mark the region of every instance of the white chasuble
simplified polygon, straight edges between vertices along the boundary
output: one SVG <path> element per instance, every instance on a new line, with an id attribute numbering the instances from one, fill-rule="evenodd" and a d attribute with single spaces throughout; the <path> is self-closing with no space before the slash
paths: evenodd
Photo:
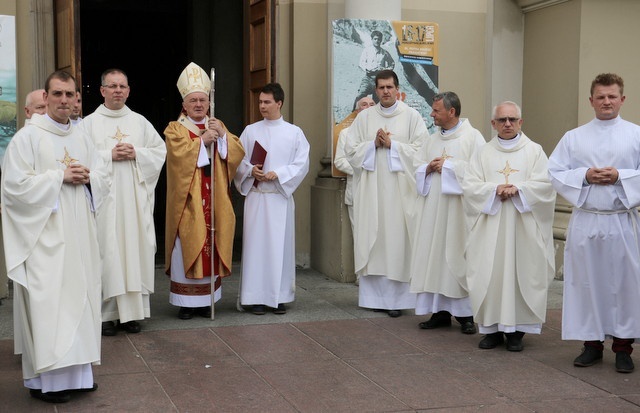
<path id="1" fill-rule="evenodd" d="M 423 299 L 423 294 L 429 297 L 429 302 L 436 302 L 434 294 L 443 296 L 436 301 L 448 303 L 446 308 L 439 308 L 431 304 L 423 312 L 416 307 L 416 314 L 455 310 L 452 314 L 459 316 L 471 316 L 471 308 L 469 304 L 458 306 L 445 299 L 460 299 L 468 297 L 466 277 L 466 263 L 464 247 L 466 243 L 467 232 L 463 207 L 461 183 L 470 158 L 486 142 L 480 132 L 472 127 L 467 119 L 462 119 L 459 127 L 449 134 L 442 134 L 440 128 L 426 140 L 414 157 L 414 166 L 416 166 L 416 185 L 419 196 L 416 203 L 416 232 L 414 236 L 411 265 L 411 291 L 419 294 L 419 304 Z M 427 164 L 437 157 L 445 158 L 445 162 L 441 173 L 434 171 L 426 175 Z M 467 314 L 458 314 L 459 310 Z"/>
<path id="2" fill-rule="evenodd" d="M 18 132 L 8 146 L 2 168 L 2 216 L 8 274 L 15 284 L 14 311 L 14 336 L 16 353 L 23 355 L 23 377 L 31 380 L 43 373 L 77 365 L 100 362 L 101 319 L 100 314 L 100 257 L 93 209 L 98 207 L 106 184 L 91 142 L 80 129 L 72 126 L 66 131 L 59 128 L 46 116 L 34 115 L 29 125 Z M 86 186 L 63 183 L 64 169 L 72 163 L 80 163 L 90 169 L 91 193 Z"/>
<path id="3" fill-rule="evenodd" d="M 541 146 L 521 134 L 516 145 L 510 148 L 501 147 L 496 137 L 483 146 L 471 160 L 462 183 L 464 206 L 470 231 L 466 248 L 468 289 L 476 321 L 483 326 L 499 325 L 508 326 L 543 323 L 546 315 L 547 294 L 548 286 L 554 275 L 554 256 L 552 227 L 555 201 L 555 193 L 548 178 L 547 167 L 547 158 Z M 519 190 L 517 195 L 503 202 L 496 195 L 497 185 L 506 183 L 514 184 Z"/>
<path id="4" fill-rule="evenodd" d="M 155 189 L 166 155 L 166 144 L 150 123 L 142 116 L 132 111 L 126 106 L 119 110 L 111 110 L 100 104 L 95 112 L 83 119 L 83 126 L 92 139 L 103 161 L 108 167 L 111 177 L 111 190 L 96 215 L 99 231 L 100 246 L 103 258 L 103 300 L 116 299 L 117 305 L 104 304 L 103 322 L 119 319 L 122 323 L 133 320 L 140 320 L 150 316 L 149 296 L 154 290 L 156 240 L 153 214 L 155 199 Z M 112 150 L 117 143 L 128 143 L 134 146 L 136 158 L 132 160 L 112 161 Z"/>

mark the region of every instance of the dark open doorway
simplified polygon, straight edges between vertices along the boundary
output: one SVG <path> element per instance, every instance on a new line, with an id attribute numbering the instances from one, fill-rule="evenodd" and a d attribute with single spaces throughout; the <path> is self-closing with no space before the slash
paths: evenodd
<path id="1" fill-rule="evenodd" d="M 105 69 L 116 67 L 127 73 L 131 90 L 127 105 L 150 121 L 161 136 L 168 123 L 178 117 L 181 106 L 181 99 L 176 87 L 179 74 L 189 62 L 194 61 L 207 71 L 212 67 L 216 67 L 216 116 L 224 121 L 230 131 L 239 135 L 243 129 L 242 54 L 242 2 L 235 0 L 80 0 L 80 15 L 83 111 L 85 116 L 93 112 L 103 101 L 100 92 L 100 75 Z M 158 249 L 157 262 L 163 262 L 166 194 L 166 178 L 163 170 L 156 192 L 155 220 Z M 234 202 L 238 223 L 234 253 L 239 257 L 241 241 L 242 198 L 234 191 Z"/>

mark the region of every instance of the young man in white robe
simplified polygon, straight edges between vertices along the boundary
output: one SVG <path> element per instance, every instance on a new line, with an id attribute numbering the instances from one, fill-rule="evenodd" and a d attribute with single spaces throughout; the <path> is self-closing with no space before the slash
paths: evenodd
<path id="1" fill-rule="evenodd" d="M 286 314 L 286 304 L 295 300 L 295 207 L 293 194 L 309 171 L 309 144 L 300 128 L 283 120 L 281 110 L 284 100 L 284 91 L 278 83 L 270 83 L 263 88 L 259 96 L 259 110 L 264 119 L 246 127 L 240 138 L 246 153 L 236 173 L 235 184 L 239 192 L 246 197 L 244 205 L 242 268 L 240 299 L 241 305 L 250 305 L 254 314 L 260 315 L 266 313 L 266 307 L 272 308 L 275 314 Z M 258 150 L 258 143 L 267 153 L 262 163 L 251 164 L 254 151 Z"/>
<path id="2" fill-rule="evenodd" d="M 481 133 L 470 125 L 469 119 L 460 119 L 461 105 L 459 97 L 453 92 L 444 92 L 434 96 L 431 115 L 437 128 L 425 141 L 414 157 L 416 186 L 419 196 L 416 205 L 416 230 L 412 246 L 411 271 L 411 292 L 417 293 L 416 315 L 432 314 L 430 319 L 419 324 L 421 329 L 431 329 L 451 326 L 452 314 L 460 324 L 462 334 L 472 334 L 476 332 L 471 305 L 468 295 L 466 277 L 466 262 L 464 251 L 467 236 L 462 201 L 462 189 L 460 185 L 470 158 L 485 142 Z"/>
<path id="3" fill-rule="evenodd" d="M 14 240 L 4 245 L 9 277 L 14 283 L 14 337 L 16 354 L 21 354 L 24 383 L 32 397 L 48 402 L 60 403 L 69 401 L 72 393 L 96 390 L 91 365 L 100 363 L 100 257 L 94 211 L 108 183 L 104 168 L 98 165 L 99 160 L 91 142 L 82 130 L 72 125 L 69 118 L 76 95 L 76 83 L 72 76 L 62 70 L 49 75 L 45 85 L 46 115 L 33 114 L 29 125 L 21 129 L 9 143 L 2 166 L 2 219 L 4 240 Z"/>
<path id="4" fill-rule="evenodd" d="M 563 340 L 584 340 L 583 352 L 573 361 L 575 366 L 587 368 L 603 359 L 603 340 L 613 338 L 612 350 L 616 355 L 615 367 L 618 372 L 629 373 L 635 369 L 631 357 L 633 340 L 640 336 L 640 250 L 637 208 L 640 204 L 640 127 L 621 118 L 618 114 L 625 99 L 623 79 L 616 74 L 606 73 L 597 76 L 592 82 L 590 101 L 596 117 L 588 123 L 565 133 L 549 159 L 549 171 L 554 188 L 574 207 L 568 227 L 564 257 L 564 285 L 562 335 Z"/>
<path id="5" fill-rule="evenodd" d="M 153 214 L 155 202 L 155 189 L 165 160 L 166 148 L 165 143 L 149 121 L 125 105 L 130 92 L 127 75 L 119 69 L 109 69 L 102 73 L 100 90 L 105 102 L 83 120 L 83 126 L 93 141 L 103 161 L 108 167 L 111 177 L 111 190 L 96 215 L 97 219 L 101 252 L 103 257 L 102 284 L 103 297 L 102 312 L 102 335 L 115 336 L 119 328 L 128 333 L 137 333 L 142 329 L 139 320 L 150 317 L 149 295 L 154 291 L 156 240 Z"/>
<path id="6" fill-rule="evenodd" d="M 479 342 L 480 349 L 492 349 L 503 343 L 506 334 L 506 349 L 510 351 L 522 351 L 524 333 L 540 334 L 546 316 L 548 287 L 555 274 L 555 265 L 552 228 L 555 202 L 555 193 L 548 178 L 547 157 L 540 145 L 530 140 L 521 130 L 523 122 L 519 106 L 512 102 L 503 102 L 493 109 L 492 127 L 499 133 L 472 157 L 462 183 L 464 204 L 469 232 L 466 249 L 467 267 L 467 285 L 475 319 L 484 338 Z"/>
<path id="7" fill-rule="evenodd" d="M 413 174 L 412 157 L 421 145 L 427 130 L 424 120 L 418 112 L 398 99 L 399 91 L 398 77 L 392 70 L 384 70 L 376 75 L 376 93 L 381 103 L 360 113 L 351 125 L 345 146 L 345 153 L 354 171 L 353 182 L 354 226 L 354 260 L 356 273 L 359 278 L 359 306 L 387 312 L 390 317 L 399 317 L 402 309 L 415 309 L 416 295 L 409 290 L 409 270 L 411 251 L 412 209 L 416 201 L 415 182 Z"/>

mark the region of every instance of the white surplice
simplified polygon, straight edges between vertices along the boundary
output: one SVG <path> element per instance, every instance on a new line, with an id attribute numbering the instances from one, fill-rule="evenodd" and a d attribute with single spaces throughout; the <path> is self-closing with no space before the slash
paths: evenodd
<path id="1" fill-rule="evenodd" d="M 350 127 L 345 148 L 345 154 L 354 170 L 353 183 L 354 231 L 354 257 L 356 274 L 360 277 L 359 296 L 359 305 L 363 307 L 393 310 L 415 308 L 415 295 L 409 292 L 409 269 L 411 249 L 411 231 L 414 227 L 412 211 L 416 198 L 412 161 L 413 154 L 421 147 L 427 128 L 419 112 L 398 100 L 393 107 L 386 109 L 379 104 L 360 112 Z M 386 130 L 392 141 L 391 148 L 376 148 L 374 142 L 378 129 Z"/>
<path id="2" fill-rule="evenodd" d="M 640 127 L 618 117 L 612 120 L 600 120 L 596 119 L 565 134 L 550 157 L 549 170 L 553 186 L 574 208 L 568 227 L 564 257 L 564 280 L 562 338 L 566 340 L 603 341 L 606 337 L 631 338 L 640 338 L 640 234 L 637 208 L 640 204 Z M 588 168 L 612 166 L 618 170 L 620 180 L 613 185 L 590 185 L 584 181 Z"/>
<path id="3" fill-rule="evenodd" d="M 2 168 L 2 216 L 5 253 L 9 278 L 14 281 L 14 337 L 16 354 L 22 354 L 23 377 L 28 388 L 41 388 L 43 392 L 64 390 L 68 388 L 89 388 L 93 385 L 91 376 L 90 363 L 99 363 L 101 331 L 100 326 L 100 256 L 94 212 L 108 183 L 98 167 L 99 160 L 91 142 L 80 129 L 72 126 L 65 130 L 48 117 L 35 114 L 32 118 L 30 124 L 19 131 L 8 145 Z M 87 186 L 63 183 L 64 169 L 71 163 L 79 163 L 91 169 L 91 193 Z"/>
<path id="4" fill-rule="evenodd" d="M 119 320 L 123 323 L 133 320 L 140 320 L 150 316 L 149 296 L 154 290 L 156 240 L 153 214 L 155 198 L 155 190 L 166 155 L 165 143 L 149 121 L 139 114 L 132 111 L 126 106 L 119 110 L 111 110 L 100 104 L 94 113 L 84 118 L 82 125 L 92 139 L 99 153 L 111 174 L 111 190 L 96 214 L 101 252 L 104 258 L 102 274 L 103 306 L 103 321 Z M 112 161 L 112 150 L 118 142 L 128 143 L 134 146 L 136 156 L 134 160 Z"/>
<path id="5" fill-rule="evenodd" d="M 458 126 L 454 130 L 443 132 L 440 127 L 425 141 L 414 157 L 414 165 L 416 169 L 416 186 L 419 196 L 416 203 L 416 230 L 412 244 L 411 273 L 411 292 L 418 294 L 416 309 L 418 315 L 447 311 L 456 316 L 464 317 L 473 315 L 468 296 L 466 278 L 466 261 L 464 251 L 467 236 L 462 199 L 462 190 L 460 185 L 470 158 L 485 142 L 482 134 L 471 125 L 467 119 L 460 119 Z M 439 156 L 445 159 L 441 174 L 433 171 L 426 175 L 427 164 Z"/>
<path id="6" fill-rule="evenodd" d="M 462 182 L 464 207 L 470 232 L 468 236 L 466 249 L 468 290 L 475 316 L 482 334 L 498 331 L 539 333 L 546 316 L 548 286 L 555 274 L 555 266 L 552 227 L 555 202 L 555 193 L 548 178 L 547 167 L 547 158 L 541 146 L 522 133 L 503 146 L 496 137 L 479 149 L 471 160 Z M 519 189 L 518 194 L 503 203 L 496 193 L 497 185 L 505 183 L 507 176 L 509 182 Z"/>
<path id="7" fill-rule="evenodd" d="M 280 304 L 292 302 L 295 298 L 295 208 L 293 194 L 309 171 L 309 144 L 300 128 L 281 119 L 275 120 L 263 120 L 247 126 L 240 137 L 241 142 L 247 153 L 237 171 L 234 181 L 239 192 L 246 197 L 244 207 L 242 263 L 241 305 L 261 304 L 276 308 Z M 263 167 L 264 172 L 274 171 L 277 175 L 277 180 L 260 182 L 257 187 L 253 186 L 255 179 L 250 175 L 253 167 L 250 162 L 256 141 L 268 152 Z"/>

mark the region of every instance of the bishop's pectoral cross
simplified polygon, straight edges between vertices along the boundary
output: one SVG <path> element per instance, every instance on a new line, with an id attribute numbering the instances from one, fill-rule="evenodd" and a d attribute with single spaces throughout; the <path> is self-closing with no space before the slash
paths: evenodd
<path id="1" fill-rule="evenodd" d="M 130 136 L 126 134 L 125 134 L 120 131 L 119 127 L 118 125 L 115 135 L 110 138 L 117 139 L 120 144 L 124 138 Z"/>
<path id="2" fill-rule="evenodd" d="M 512 169 L 510 165 L 508 159 L 505 166 L 502 170 L 498 170 L 497 172 L 504 175 L 505 177 L 505 184 L 509 184 L 509 175 L 510 175 L 520 171 L 516 169 Z"/>
<path id="3" fill-rule="evenodd" d="M 442 159 L 447 160 L 453 158 L 453 156 L 447 154 L 446 148 L 444 148 L 441 157 Z"/>
<path id="4" fill-rule="evenodd" d="M 64 147 L 64 152 L 65 154 L 63 159 L 61 159 L 57 160 L 68 168 L 72 163 L 79 161 L 76 159 L 71 157 L 66 147 Z"/>

